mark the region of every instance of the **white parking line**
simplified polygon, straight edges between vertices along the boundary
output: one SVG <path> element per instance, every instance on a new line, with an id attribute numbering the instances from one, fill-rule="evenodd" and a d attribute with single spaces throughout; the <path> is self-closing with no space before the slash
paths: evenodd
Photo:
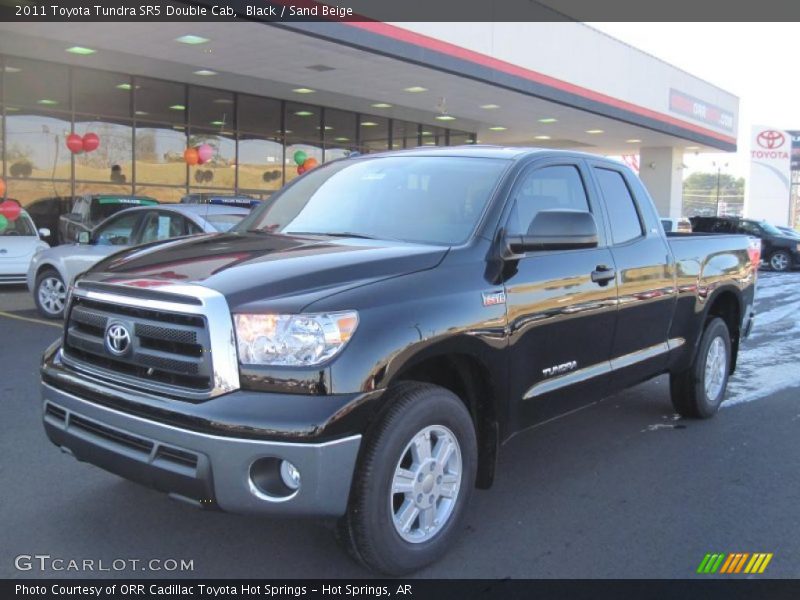
<path id="1" fill-rule="evenodd" d="M 54 322 L 33 318 L 17 315 L 3 311 L 0 311 L 0 317 L 4 317 L 13 319 L 45 325 L 61 329 L 64 326 L 60 323 Z"/>

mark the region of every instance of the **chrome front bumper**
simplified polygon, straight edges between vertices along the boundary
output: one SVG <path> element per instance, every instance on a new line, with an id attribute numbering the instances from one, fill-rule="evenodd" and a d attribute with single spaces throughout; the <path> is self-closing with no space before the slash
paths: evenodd
<path id="1" fill-rule="evenodd" d="M 154 421 L 90 402 L 42 382 L 43 417 L 46 433 L 52 442 L 81 461 L 92 463 L 121 476 L 149 486 L 201 507 L 215 508 L 234 513 L 255 514 L 339 516 L 345 512 L 361 439 L 360 434 L 322 443 L 295 443 L 226 437 L 193 431 Z M 268 472 L 272 464 L 278 465 L 283 460 L 289 460 L 300 472 L 300 487 L 290 493 L 273 493 Z"/>

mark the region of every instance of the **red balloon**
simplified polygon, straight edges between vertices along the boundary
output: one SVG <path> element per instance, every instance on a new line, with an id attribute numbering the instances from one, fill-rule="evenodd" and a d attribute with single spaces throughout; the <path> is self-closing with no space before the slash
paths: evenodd
<path id="1" fill-rule="evenodd" d="M 20 215 L 21 209 L 20 205 L 10 200 L 6 200 L 0 204 L 0 214 L 7 218 L 9 221 L 13 221 L 17 219 Z"/>
<path id="2" fill-rule="evenodd" d="M 317 160 L 312 157 L 308 157 L 304 162 L 302 166 L 306 172 L 307 171 L 310 170 L 314 168 L 319 164 Z"/>
<path id="3" fill-rule="evenodd" d="M 187 148 L 184 153 L 184 158 L 186 163 L 191 166 L 197 165 L 199 162 L 199 157 L 198 152 L 196 148 Z"/>
<path id="4" fill-rule="evenodd" d="M 95 150 L 99 147 L 100 143 L 100 139 L 98 135 L 94 133 L 87 133 L 82 137 L 83 150 L 86 152 L 91 152 Z"/>
<path id="5" fill-rule="evenodd" d="M 6 189 L 6 185 L 3 179 L 0 178 L 0 197 L 6 196 L 5 195 Z"/>
<path id="6" fill-rule="evenodd" d="M 301 175 L 306 172 L 306 168 L 302 165 L 301 165 L 297 167 L 297 174 L 300 175 Z"/>
<path id="7" fill-rule="evenodd" d="M 84 148 L 84 143 L 82 137 L 74 133 L 71 134 L 66 137 L 66 144 L 68 148 L 73 154 L 77 154 L 83 152 Z"/>

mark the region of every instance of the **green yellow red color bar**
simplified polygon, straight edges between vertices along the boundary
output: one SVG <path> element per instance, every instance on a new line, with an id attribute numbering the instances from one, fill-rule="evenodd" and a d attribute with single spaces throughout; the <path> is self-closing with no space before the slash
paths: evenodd
<path id="1" fill-rule="evenodd" d="M 707 553 L 698 567 L 696 572 L 700 574 L 736 574 L 740 573 L 751 574 L 760 574 L 764 572 L 767 566 L 773 557 L 773 553 Z"/>

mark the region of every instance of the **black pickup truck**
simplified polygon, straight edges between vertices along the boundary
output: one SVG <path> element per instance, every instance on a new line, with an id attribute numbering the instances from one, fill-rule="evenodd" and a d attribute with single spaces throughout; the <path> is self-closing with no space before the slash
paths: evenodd
<path id="1" fill-rule="evenodd" d="M 68 298 L 63 338 L 46 351 L 41 369 L 44 425 L 50 441 L 76 457 L 200 507 L 243 513 L 337 517 L 339 536 L 355 558 L 376 571 L 393 574 L 410 572 L 438 558 L 457 536 L 472 488 L 491 486 L 499 447 L 513 435 L 533 425 L 660 374 L 669 373 L 674 407 L 684 417 L 711 417 L 719 407 L 741 343 L 750 330 L 760 245 L 741 235 L 664 234 L 652 202 L 638 178 L 623 164 L 580 153 L 476 146 L 405 151 L 337 160 L 299 177 L 230 232 L 141 246 L 112 255 L 78 278 Z"/>

